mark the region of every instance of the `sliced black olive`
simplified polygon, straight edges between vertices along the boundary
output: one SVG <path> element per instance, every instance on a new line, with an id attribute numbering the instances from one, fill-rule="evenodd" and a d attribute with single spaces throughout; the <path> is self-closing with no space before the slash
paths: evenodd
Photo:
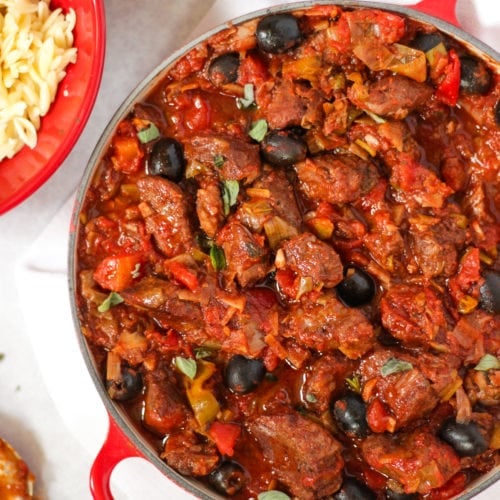
<path id="1" fill-rule="evenodd" d="M 283 14 L 275 14 L 267 16 L 260 20 L 257 26 L 256 31 L 257 44 L 262 51 L 275 54 L 284 52 L 294 47 L 300 42 L 301 36 L 301 32 L 296 18 L 290 14 L 285 13 Z"/>
<path id="2" fill-rule="evenodd" d="M 260 384 L 264 377 L 266 372 L 263 362 L 259 359 L 255 359 L 247 358 L 241 355 L 236 355 L 231 358 L 226 367 L 225 374 L 225 382 L 227 387 L 237 394 L 245 394 L 254 390 Z"/>
<path id="3" fill-rule="evenodd" d="M 149 175 L 156 175 L 164 177 L 174 182 L 178 182 L 183 179 L 185 165 L 183 149 L 180 143 L 174 139 L 163 137 L 156 142 L 153 147 L 150 155 L 146 163 L 146 173 Z"/>
<path id="4" fill-rule="evenodd" d="M 482 273 L 485 280 L 484 284 L 480 287 L 480 303 L 482 308 L 491 313 L 500 313 L 500 273 L 494 270 L 487 270 Z"/>
<path id="5" fill-rule="evenodd" d="M 463 423 L 457 423 L 453 417 L 444 421 L 440 429 L 439 434 L 440 438 L 442 439 L 454 448 L 458 455 L 463 456 L 474 456 L 484 452 L 488 449 L 488 443 L 482 434 L 481 434 L 479 426 L 475 422 Z"/>
<path id="6" fill-rule="evenodd" d="M 334 418 L 344 432 L 349 435 L 353 435 L 359 437 L 363 437 L 367 435 L 368 431 L 368 426 L 366 420 L 366 404 L 358 394 L 352 393 L 348 393 L 347 395 L 334 402 L 332 410 Z"/>
<path id="7" fill-rule="evenodd" d="M 420 33 L 415 37 L 411 43 L 411 46 L 416 49 L 427 52 L 438 45 L 440 43 L 444 43 L 444 36 L 438 32 L 433 33 Z"/>
<path id="8" fill-rule="evenodd" d="M 296 163 L 305 159 L 307 152 L 307 145 L 302 139 L 289 134 L 283 131 L 275 131 L 268 133 L 261 143 L 261 151 L 263 156 L 266 161 L 275 166 L 288 167 Z"/>
<path id="9" fill-rule="evenodd" d="M 344 273 L 344 278 L 336 287 L 337 293 L 342 302 L 351 307 L 356 307 L 364 305 L 368 303 L 375 297 L 376 287 L 374 279 L 367 273 L 363 270 L 354 266 L 348 266 Z"/>
<path id="10" fill-rule="evenodd" d="M 111 398 L 117 401 L 128 401 L 133 399 L 141 393 L 143 386 L 143 382 L 141 373 L 125 365 L 121 367 L 120 379 L 107 380 L 107 391 Z"/>
<path id="11" fill-rule="evenodd" d="M 215 470 L 208 475 L 208 481 L 216 491 L 224 495 L 232 496 L 239 492 L 242 489 L 246 482 L 246 475 L 244 470 L 241 465 L 234 461 L 230 460 L 225 460 Z"/>
<path id="12" fill-rule="evenodd" d="M 461 69 L 460 72 L 461 73 L 460 86 L 461 91 L 466 94 L 478 94 L 485 95 L 489 90 L 492 83 L 492 75 L 490 70 L 484 62 L 470 56 L 460 56 Z"/>
<path id="13" fill-rule="evenodd" d="M 387 500 L 417 500 L 420 496 L 416 493 L 412 493 L 410 494 L 393 490 L 389 489 L 387 489 L 385 493 L 386 499 Z"/>
<path id="14" fill-rule="evenodd" d="M 494 118 L 495 122 L 499 127 L 500 125 L 500 100 L 496 103 L 494 111 Z"/>
<path id="15" fill-rule="evenodd" d="M 354 478 L 350 477 L 346 477 L 343 482 L 340 490 L 336 492 L 333 496 L 334 499 L 339 500 L 375 500 L 376 496 L 374 492 L 367 486 L 361 482 Z"/>
<path id="16" fill-rule="evenodd" d="M 228 83 L 235 82 L 238 77 L 238 71 L 240 63 L 239 53 L 226 53 L 228 54 L 223 54 L 215 58 L 210 64 L 208 70 L 209 80 L 215 85 L 222 85 Z"/>

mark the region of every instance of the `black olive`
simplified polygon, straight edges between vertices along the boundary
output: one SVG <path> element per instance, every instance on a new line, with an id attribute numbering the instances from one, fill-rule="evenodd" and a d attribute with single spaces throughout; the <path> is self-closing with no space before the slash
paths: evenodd
<path id="1" fill-rule="evenodd" d="M 262 51 L 275 54 L 284 52 L 294 47 L 300 42 L 301 36 L 301 32 L 296 18 L 291 14 L 284 13 L 270 15 L 260 20 L 257 26 L 256 31 L 257 44 Z"/>
<path id="2" fill-rule="evenodd" d="M 375 297 L 376 287 L 374 279 L 367 273 L 361 269 L 354 266 L 348 266 L 344 273 L 344 278 L 336 287 L 337 293 L 339 297 L 347 306 L 356 307 L 364 305 L 368 303 Z"/>
<path id="3" fill-rule="evenodd" d="M 353 435 L 359 437 L 363 437 L 367 435 L 368 431 L 368 426 L 366 420 L 366 404 L 358 394 L 350 393 L 334 402 L 332 410 L 333 415 L 340 428 L 348 435 Z"/>
<path id="4" fill-rule="evenodd" d="M 238 394 L 245 394 L 254 390 L 258 386 L 265 376 L 266 370 L 261 359 L 255 359 L 247 358 L 241 355 L 236 355 L 231 358 L 226 367 L 225 374 L 225 383 L 232 391 Z"/>
<path id="5" fill-rule="evenodd" d="M 411 43 L 411 46 L 416 49 L 427 52 L 438 45 L 440 43 L 444 43 L 444 36 L 438 32 L 433 33 L 420 33 L 415 37 Z"/>
<path id="6" fill-rule="evenodd" d="M 480 431 L 479 425 L 474 422 L 464 423 L 458 423 L 452 417 L 443 422 L 439 431 L 439 437 L 452 446 L 459 456 L 474 456 L 484 452 L 488 449 L 488 443 Z"/>
<path id="7" fill-rule="evenodd" d="M 120 379 L 107 380 L 106 387 L 107 385 L 107 391 L 111 398 L 118 401 L 128 401 L 133 399 L 141 393 L 143 386 L 143 382 L 141 373 L 133 369 L 128 366 L 124 365 L 121 369 Z"/>
<path id="8" fill-rule="evenodd" d="M 461 71 L 460 88 L 463 93 L 468 94 L 478 94 L 485 95 L 489 90 L 492 83 L 492 75 L 490 70 L 484 62 L 470 56 L 462 56 L 460 59 Z"/>
<path id="9" fill-rule="evenodd" d="M 146 163 L 146 173 L 149 175 L 156 175 L 164 177 L 174 182 L 178 182 L 183 179 L 185 165 L 183 149 L 180 143 L 174 139 L 163 137 L 156 142 L 153 147 L 150 155 Z"/>
<path id="10" fill-rule="evenodd" d="M 416 493 L 410 493 L 410 494 L 389 489 L 387 489 L 385 493 L 386 499 L 387 500 L 417 500 L 420 496 Z"/>
<path id="11" fill-rule="evenodd" d="M 346 477 L 343 482 L 341 488 L 333 496 L 334 499 L 339 500 L 375 500 L 376 496 L 374 492 L 367 486 L 354 478 L 350 477 Z"/>
<path id="12" fill-rule="evenodd" d="M 500 125 L 500 100 L 496 103 L 494 111 L 494 118 L 495 122 L 499 127 Z"/>
<path id="13" fill-rule="evenodd" d="M 307 145 L 302 139 L 289 134 L 283 131 L 274 131 L 267 134 L 261 144 L 261 151 L 263 156 L 266 161 L 273 165 L 283 167 L 289 167 L 296 163 L 305 159 L 307 152 Z"/>
<path id="14" fill-rule="evenodd" d="M 238 77 L 238 71 L 240 63 L 239 53 L 227 53 L 219 56 L 212 60 L 208 69 L 209 80 L 215 85 L 222 85 L 236 81 Z"/>
<path id="15" fill-rule="evenodd" d="M 480 287 L 480 304 L 483 309 L 491 313 L 500 313 L 500 273 L 494 270 L 487 270 L 482 273 L 485 280 L 484 284 Z"/>
<path id="16" fill-rule="evenodd" d="M 224 495 L 232 496 L 239 492 L 242 489 L 246 482 L 246 475 L 244 470 L 241 465 L 234 461 L 230 460 L 225 460 L 215 470 L 208 475 L 208 481 L 216 491 Z"/>

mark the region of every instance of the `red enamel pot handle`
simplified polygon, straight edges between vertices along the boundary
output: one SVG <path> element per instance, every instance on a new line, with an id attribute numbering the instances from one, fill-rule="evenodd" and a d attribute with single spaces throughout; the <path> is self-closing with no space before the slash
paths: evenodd
<path id="1" fill-rule="evenodd" d="M 422 0 L 414 5 L 410 5 L 409 7 L 426 14 L 432 15 L 458 27 L 461 27 L 456 16 L 456 8 L 457 0 Z"/>
<path id="2" fill-rule="evenodd" d="M 94 500 L 114 500 L 110 488 L 110 480 L 113 470 L 118 463 L 127 458 L 138 457 L 145 458 L 131 442 L 111 416 L 109 416 L 109 428 L 107 437 L 94 462 L 90 474 L 90 489 Z"/>

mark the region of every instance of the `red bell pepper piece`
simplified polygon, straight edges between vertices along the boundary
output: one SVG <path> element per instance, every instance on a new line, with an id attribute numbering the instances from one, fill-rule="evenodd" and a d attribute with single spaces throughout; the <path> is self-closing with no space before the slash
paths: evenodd
<path id="1" fill-rule="evenodd" d="M 173 278 L 180 284 L 192 291 L 198 290 L 199 284 L 198 279 L 195 272 L 182 263 L 177 261 L 171 261 L 166 264 L 167 270 L 171 273 Z"/>
<path id="2" fill-rule="evenodd" d="M 215 421 L 210 427 L 208 432 L 209 436 L 213 439 L 219 451 L 222 455 L 233 456 L 234 452 L 234 447 L 241 432 L 241 429 L 239 425 L 231 423 L 226 423 Z"/>
<path id="3" fill-rule="evenodd" d="M 436 93 L 436 97 L 449 106 L 454 106 L 458 100 L 461 74 L 460 76 L 460 60 L 456 52 L 452 48 L 448 53 L 449 61 L 444 71 L 444 77 L 438 86 Z"/>
<path id="4" fill-rule="evenodd" d="M 94 279 L 102 288 L 113 291 L 119 292 L 130 286 L 140 275 L 140 265 L 143 260 L 143 256 L 139 254 L 125 255 L 107 257 L 99 263 L 93 275 Z"/>

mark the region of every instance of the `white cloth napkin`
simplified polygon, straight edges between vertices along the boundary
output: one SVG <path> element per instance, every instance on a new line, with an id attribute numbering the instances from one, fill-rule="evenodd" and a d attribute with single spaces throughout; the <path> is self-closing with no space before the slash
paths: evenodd
<path id="1" fill-rule="evenodd" d="M 69 431 L 78 439 L 82 446 L 91 456 L 95 456 L 104 441 L 108 425 L 107 414 L 88 373 L 80 351 L 71 314 L 67 279 L 68 237 L 74 194 L 67 192 L 68 198 L 56 216 L 23 258 L 17 272 L 19 294 L 23 304 L 29 304 L 25 319 L 35 353 L 46 385 Z M 112 480 L 112 488 L 117 500 L 126 499 L 160 498 L 179 499 L 193 498 L 166 479 L 156 468 L 140 459 L 130 459 L 121 463 L 115 470 Z M 458 2 L 457 13 L 459 20 L 467 31 L 498 49 L 499 43 L 499 15 L 492 15 L 493 3 L 489 0 L 463 0 Z M 206 16 L 192 33 L 193 38 L 222 22 L 246 13 L 281 3 L 275 0 L 254 0 L 250 1 L 217 0 Z M 489 493 L 483 494 L 481 498 L 500 498 L 500 487 Z M 415 0 L 390 0 L 386 3 L 415 4 Z"/>

